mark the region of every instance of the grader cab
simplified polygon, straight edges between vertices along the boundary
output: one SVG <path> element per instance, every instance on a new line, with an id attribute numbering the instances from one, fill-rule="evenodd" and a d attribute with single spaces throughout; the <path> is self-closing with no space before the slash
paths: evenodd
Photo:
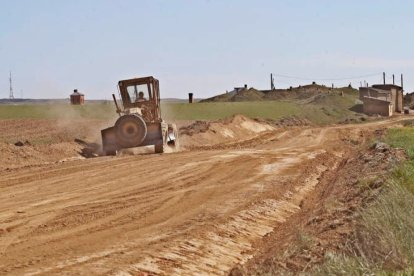
<path id="1" fill-rule="evenodd" d="M 175 125 L 164 122 L 161 117 L 159 86 L 159 81 L 152 77 L 138 78 L 118 81 L 118 86 L 122 102 L 122 110 L 118 104 L 115 95 L 112 95 L 116 106 L 116 111 L 120 116 L 116 121 L 114 126 L 101 130 L 103 150 L 104 155 L 114 155 L 121 149 L 153 145 L 156 153 L 160 153 L 164 152 L 165 147 L 173 147 L 177 146 L 178 140 L 178 133 Z"/>

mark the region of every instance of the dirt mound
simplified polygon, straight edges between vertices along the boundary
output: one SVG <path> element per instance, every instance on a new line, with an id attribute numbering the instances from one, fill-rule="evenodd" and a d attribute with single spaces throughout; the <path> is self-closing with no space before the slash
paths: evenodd
<path id="1" fill-rule="evenodd" d="M 305 118 L 300 118 L 295 116 L 291 116 L 289 117 L 285 117 L 281 119 L 273 121 L 271 121 L 267 120 L 268 123 L 277 127 L 285 127 L 304 126 L 310 126 L 314 124 L 309 120 Z"/>
<path id="2" fill-rule="evenodd" d="M 0 166 L 0 171 L 13 169 L 23 167 L 40 165 L 79 158 L 90 157 L 94 157 L 99 150 L 100 138 L 100 129 L 110 124 L 106 121 L 91 119 L 69 120 L 29 119 L 11 119 L 9 120 L 2 120 L 0 126 L 0 155 L 2 159 Z M 79 143 L 79 141 L 84 141 L 84 143 Z"/>
<path id="3" fill-rule="evenodd" d="M 263 99 L 264 95 L 264 93 L 253 88 L 249 88 L 251 89 L 243 89 L 232 97 L 231 96 L 231 101 L 241 102 L 242 101 L 260 101 Z"/>
<path id="4" fill-rule="evenodd" d="M 266 122 L 257 121 L 246 117 L 242 115 L 235 115 L 235 116 L 221 120 L 210 122 L 198 121 L 188 126 L 180 128 L 180 144 L 185 148 L 189 148 L 199 146 L 205 146 L 251 139 L 264 132 L 274 130 L 275 127 Z"/>
<path id="5" fill-rule="evenodd" d="M 2 161 L 0 164 L 0 171 L 5 170 L 9 170 L 24 167 L 41 165 L 68 160 L 72 158 L 82 158 L 80 154 L 82 151 L 82 147 L 73 142 L 63 142 L 46 145 L 32 145 L 26 142 L 21 144 L 16 142 L 17 145 L 4 143 L 0 143 L 0 156 L 2 156 Z"/>
<path id="6" fill-rule="evenodd" d="M 317 85 L 309 85 L 307 86 L 301 86 L 293 88 L 285 89 L 279 89 L 267 91 L 265 94 L 264 100 L 272 100 L 291 99 L 295 99 L 299 100 L 308 99 L 318 95 L 327 95 L 331 93 L 336 94 L 343 89 L 331 89 L 325 86 Z"/>
<path id="7" fill-rule="evenodd" d="M 265 95 L 262 91 L 260 91 L 252 87 L 252 88 L 247 89 L 247 88 L 240 89 L 237 93 L 235 91 L 222 94 L 206 99 L 199 101 L 202 102 L 230 102 L 251 101 L 262 101 Z"/>
<path id="8" fill-rule="evenodd" d="M 180 135 L 185 135 L 192 136 L 195 134 L 207 132 L 209 128 L 210 124 L 210 122 L 206 121 L 197 121 L 187 126 L 184 126 L 179 129 L 180 131 Z"/>
<path id="9" fill-rule="evenodd" d="M 357 95 L 358 90 L 347 87 L 333 89 L 324 85 L 312 84 L 308 85 L 295 87 L 291 87 L 287 89 L 263 90 L 258 90 L 254 88 L 242 89 L 237 92 L 225 93 L 200 101 L 201 102 L 231 102 L 254 101 L 295 100 L 309 100 L 303 103 L 313 103 L 317 104 L 320 101 L 324 102 L 323 99 L 326 95 L 342 95 L 345 93 Z M 321 99 L 317 97 L 321 95 Z"/>

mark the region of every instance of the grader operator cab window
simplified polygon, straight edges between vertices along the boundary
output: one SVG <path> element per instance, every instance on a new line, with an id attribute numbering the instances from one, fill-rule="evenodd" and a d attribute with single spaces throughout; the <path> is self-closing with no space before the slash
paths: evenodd
<path id="1" fill-rule="evenodd" d="M 127 87 L 127 90 L 131 103 L 143 102 L 147 101 L 151 99 L 151 91 L 148 90 L 151 89 L 151 85 L 143 84 L 138 84 L 136 85 L 131 85 Z"/>

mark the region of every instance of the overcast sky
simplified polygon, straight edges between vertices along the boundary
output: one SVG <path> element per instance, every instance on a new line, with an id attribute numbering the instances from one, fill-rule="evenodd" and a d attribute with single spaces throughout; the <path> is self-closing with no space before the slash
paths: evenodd
<path id="1" fill-rule="evenodd" d="M 414 88 L 414 38 L 412 29 L 414 25 L 414 1 L 351 1 L 322 0 L 296 1 L 193 0 L 137 1 L 48 0 L 25 1 L 0 0 L 0 98 L 8 97 L 9 91 L 8 76 L 10 69 L 13 75 L 15 97 L 36 98 L 65 98 L 76 88 L 90 99 L 109 99 L 116 90 L 117 80 L 152 75 L 160 80 L 162 97 L 186 98 L 190 91 L 198 98 L 208 97 L 245 84 L 261 89 L 270 89 L 269 73 L 295 77 L 299 79 L 276 76 L 276 88 L 309 83 L 311 79 L 324 84 L 347 85 L 350 81 L 355 86 L 365 79 L 370 83 L 381 82 L 381 72 L 387 71 L 389 79 L 394 72 L 399 85 L 400 74 L 404 73 L 405 90 L 411 92 Z M 349 80 L 344 78 L 367 76 Z"/>

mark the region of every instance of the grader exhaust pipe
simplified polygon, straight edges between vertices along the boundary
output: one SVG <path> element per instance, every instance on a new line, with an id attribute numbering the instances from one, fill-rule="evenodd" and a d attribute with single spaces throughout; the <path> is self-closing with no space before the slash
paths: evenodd
<path id="1" fill-rule="evenodd" d="M 112 94 L 112 96 L 114 103 L 116 107 L 116 112 L 121 116 L 120 114 L 121 112 L 121 110 L 118 105 L 115 94 Z"/>

